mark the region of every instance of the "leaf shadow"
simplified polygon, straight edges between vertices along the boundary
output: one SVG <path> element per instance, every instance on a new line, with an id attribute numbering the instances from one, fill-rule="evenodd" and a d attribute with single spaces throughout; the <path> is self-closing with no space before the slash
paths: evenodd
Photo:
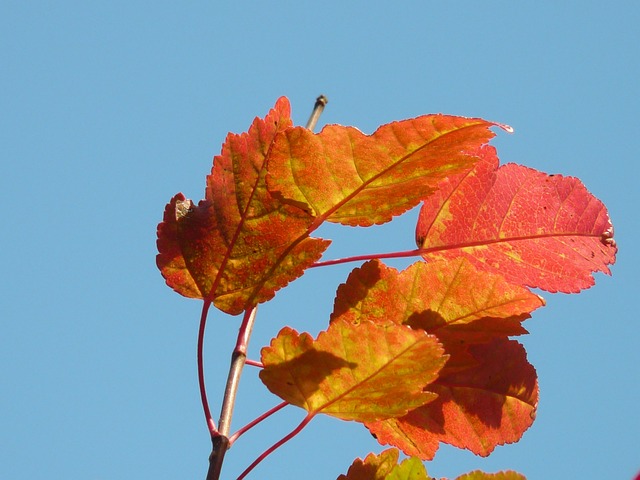
<path id="1" fill-rule="evenodd" d="M 273 380 L 268 383 L 272 385 L 278 384 L 278 391 L 283 390 L 306 399 L 320 389 L 320 385 L 336 372 L 342 369 L 354 369 L 359 365 L 355 362 L 350 362 L 331 353 L 311 349 L 292 359 L 276 365 L 269 366 L 263 373 Z"/>
<path id="2" fill-rule="evenodd" d="M 522 379 L 503 378 L 501 371 L 511 363 L 505 358 L 505 349 L 509 350 L 511 342 L 507 339 L 507 335 L 516 333 L 522 319 L 513 323 L 514 330 L 502 331 L 491 325 L 496 319 L 487 318 L 470 325 L 450 325 L 439 313 L 429 310 L 412 314 L 406 322 L 411 328 L 424 330 L 437 336 L 450 356 L 440 378 L 427 388 L 438 395 L 438 399 L 408 414 L 404 420 L 417 428 L 425 428 L 434 433 L 444 434 L 446 421 L 445 405 L 452 403 L 456 404 L 460 414 L 475 419 L 489 429 L 500 429 L 503 419 L 502 408 L 506 401 L 505 392 Z"/>
<path id="3" fill-rule="evenodd" d="M 331 321 L 340 318 L 367 298 L 371 290 L 383 277 L 381 263 L 379 260 L 369 260 L 359 267 L 353 270 L 346 282 L 340 285 L 334 303 L 334 308 L 330 318 Z"/>
<path id="4" fill-rule="evenodd" d="M 507 397 L 533 406 L 532 416 L 535 416 L 535 406 L 537 402 L 537 375 L 532 365 L 527 362 L 525 349 L 519 342 L 505 338 L 497 338 L 490 342 L 466 345 L 458 354 L 454 353 L 451 358 L 461 360 L 466 356 L 472 359 L 467 368 L 452 369 L 429 386 L 429 390 L 438 394 L 438 399 L 409 413 L 403 420 L 419 428 L 425 428 L 431 432 L 444 434 L 447 418 L 452 419 L 451 405 L 455 404 L 455 415 L 461 423 L 477 421 L 489 429 L 499 431 L 509 413 L 504 410 Z M 448 350 L 455 352 L 452 348 Z"/>
<path id="5" fill-rule="evenodd" d="M 437 331 L 441 328 L 449 326 L 447 320 L 439 313 L 430 309 L 417 312 L 413 312 L 403 323 L 415 330 L 424 330 L 428 333 L 437 335 Z"/>

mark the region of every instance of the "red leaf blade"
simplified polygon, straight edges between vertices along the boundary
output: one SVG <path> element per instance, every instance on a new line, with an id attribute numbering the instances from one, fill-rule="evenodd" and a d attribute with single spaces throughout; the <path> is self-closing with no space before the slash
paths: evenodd
<path id="1" fill-rule="evenodd" d="M 477 361 L 477 366 L 448 374 L 444 374 L 428 388 L 438 394 L 438 399 L 401 417 L 366 424 L 381 444 L 388 444 L 398 447 L 408 455 L 414 455 L 426 460 L 433 458 L 440 442 L 467 449 L 478 455 L 487 456 L 496 446 L 518 441 L 534 420 L 538 396 L 538 391 L 535 370 L 527 361 L 524 349 L 518 342 L 499 339 L 489 344 L 475 345 L 469 348 Z"/>
<path id="2" fill-rule="evenodd" d="M 446 179 L 440 183 L 440 191 L 426 200 L 421 210 L 416 232 L 417 245 L 425 250 L 423 255 L 426 260 L 449 259 L 464 256 L 481 269 L 500 273 L 513 282 L 554 292 L 573 293 L 593 285 L 592 272 L 610 273 L 608 266 L 614 263 L 617 248 L 613 239 L 613 229 L 606 209 L 602 203 L 587 191 L 583 184 L 575 178 L 550 175 L 510 163 L 499 168 L 493 147 L 483 147 L 480 152 L 484 159 L 471 172 Z"/>
<path id="3" fill-rule="evenodd" d="M 159 253 L 157 257 L 157 264 L 168 285 L 181 294 L 190 298 L 203 298 L 203 293 L 200 289 L 200 286 L 187 267 L 187 261 L 183 253 L 180 241 L 179 222 L 193 207 L 192 201 L 188 200 L 181 194 L 176 194 L 165 208 L 163 222 L 158 225 L 157 238 L 157 246 Z"/>
<path id="4" fill-rule="evenodd" d="M 157 263 L 169 286 L 185 296 L 212 299 L 215 306 L 230 314 L 236 314 L 272 298 L 276 291 L 301 275 L 305 269 L 319 259 L 330 242 L 309 237 L 309 228 L 314 219 L 302 210 L 275 199 L 265 188 L 266 158 L 275 137 L 278 133 L 291 127 L 289 102 L 283 96 L 264 119 L 255 119 L 248 132 L 240 135 L 228 134 L 221 154 L 215 158 L 212 172 L 207 178 L 206 199 L 195 206 L 179 195 L 168 205 L 163 223 L 158 227 L 158 250 Z"/>
<path id="5" fill-rule="evenodd" d="M 502 276 L 479 271 L 464 257 L 449 262 L 417 263 L 400 272 L 376 260 L 368 262 L 351 273 L 346 283 L 338 288 L 331 319 L 345 319 L 352 322 L 365 320 L 372 321 L 393 322 L 423 329 L 440 337 L 444 331 L 464 336 L 466 343 L 480 339 L 490 340 L 497 336 L 519 335 L 526 332 L 520 324 L 530 313 L 544 304 L 544 300 L 523 287 L 506 282 Z"/>

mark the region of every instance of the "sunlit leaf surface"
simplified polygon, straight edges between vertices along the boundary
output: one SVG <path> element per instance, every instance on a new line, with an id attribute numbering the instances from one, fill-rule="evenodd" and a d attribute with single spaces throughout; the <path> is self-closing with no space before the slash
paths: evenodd
<path id="1" fill-rule="evenodd" d="M 425 386 L 434 381 L 447 358 L 436 338 L 423 331 L 413 330 L 408 327 L 391 323 L 381 324 L 366 322 L 355 324 L 345 321 L 336 321 L 315 340 L 308 334 L 301 334 L 286 326 L 268 347 L 262 349 L 262 361 L 265 367 L 260 373 L 260 377 L 270 391 L 292 404 L 305 409 L 311 413 L 325 413 L 345 420 L 368 421 L 404 415 L 409 411 L 435 399 L 434 394 L 423 390 Z"/>
<path id="2" fill-rule="evenodd" d="M 464 256 L 480 269 L 499 273 L 512 282 L 553 292 L 573 293 L 593 285 L 592 272 L 610 273 L 608 266 L 615 262 L 616 246 L 613 240 L 613 228 L 605 206 L 589 192 L 577 178 L 550 175 L 512 163 L 499 167 L 494 147 L 481 147 L 478 154 L 484 157 L 474 169 L 464 174 L 449 177 L 441 182 L 437 193 L 427 198 L 421 210 L 416 230 L 416 239 L 419 247 L 425 250 L 423 257 L 427 260 L 448 259 Z"/>
<path id="3" fill-rule="evenodd" d="M 469 170 L 478 160 L 474 152 L 495 135 L 489 128 L 496 124 L 480 119 L 438 115 L 428 115 L 384 125 L 371 135 L 366 135 L 355 128 L 329 124 L 318 135 L 300 127 L 286 130 L 277 136 L 268 163 L 269 174 L 267 181 L 269 188 L 288 202 L 302 207 L 317 217 L 345 225 L 364 226 L 383 223 L 413 207 L 435 190 L 440 180 L 454 174 Z"/>

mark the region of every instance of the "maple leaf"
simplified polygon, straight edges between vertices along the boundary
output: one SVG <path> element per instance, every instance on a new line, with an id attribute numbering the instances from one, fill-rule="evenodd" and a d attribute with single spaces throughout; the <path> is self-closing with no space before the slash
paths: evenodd
<path id="1" fill-rule="evenodd" d="M 432 459 L 441 442 L 469 450 L 478 455 L 487 456 L 496 446 L 518 441 L 534 420 L 538 396 L 537 380 L 534 368 L 527 362 L 525 351 L 521 344 L 511 340 L 497 339 L 490 343 L 471 345 L 468 349 L 474 356 L 477 363 L 473 367 L 441 374 L 438 380 L 429 385 L 429 390 L 438 394 L 438 399 L 410 412 L 405 416 L 365 424 L 381 444 L 388 444 L 398 447 L 407 455 L 414 455 L 426 460 Z"/>
<path id="2" fill-rule="evenodd" d="M 349 468 L 346 475 L 340 475 L 336 480 L 382 480 L 386 479 L 388 474 L 396 467 L 399 456 L 399 451 L 393 447 L 385 450 L 378 455 L 371 453 L 364 459 L 356 459 Z"/>
<path id="3" fill-rule="evenodd" d="M 276 134 L 291 127 L 289 102 L 285 97 L 279 99 L 264 120 L 256 118 L 246 134 L 228 134 L 220 156 L 215 157 L 211 174 L 207 178 L 206 198 L 196 206 L 181 194 L 176 195 L 166 207 L 163 221 L 158 228 L 158 250 L 157 263 L 168 285 L 179 293 L 188 297 L 212 300 L 217 307 L 230 314 L 237 314 L 259 303 L 271 299 L 277 290 L 302 274 L 306 268 L 319 259 L 330 242 L 308 237 L 308 229 L 314 219 L 302 210 L 279 201 L 267 191 L 265 183 L 266 168 L 265 161 Z"/>
<path id="4" fill-rule="evenodd" d="M 319 219 L 354 226 L 368 226 L 386 222 L 416 205 L 423 199 L 434 192 L 440 180 L 454 174 L 468 170 L 478 159 L 473 152 L 495 135 L 489 128 L 496 124 L 480 119 L 440 115 L 427 115 L 382 126 L 371 135 L 366 135 L 352 127 L 328 125 L 318 135 L 300 127 L 284 130 L 277 135 L 269 158 L 267 182 L 268 188 L 287 202 L 304 208 Z"/>
<path id="5" fill-rule="evenodd" d="M 426 260 L 449 259 L 464 256 L 480 269 L 500 273 L 509 281 L 553 292 L 573 293 L 593 285 L 592 272 L 610 273 L 608 266 L 614 263 L 617 248 L 613 239 L 613 228 L 605 206 L 589 192 L 577 178 L 547 174 L 515 164 L 508 164 L 498 168 L 498 160 L 494 147 L 484 146 L 477 153 L 484 158 L 471 171 L 444 179 L 439 185 L 436 193 L 425 200 L 420 213 L 416 231 L 416 240 Z"/>
<path id="6" fill-rule="evenodd" d="M 356 325 L 345 321 L 335 321 L 315 340 L 307 333 L 300 334 L 289 327 L 283 328 L 269 346 L 262 349 L 262 361 L 264 368 L 260 373 L 260 378 L 270 391 L 290 403 L 305 409 L 312 414 L 323 413 L 345 420 L 370 421 L 403 415 L 409 411 L 434 399 L 434 395 L 423 388 L 434 380 L 447 358 L 436 338 L 423 331 L 413 330 L 405 326 L 389 323 L 385 325 L 365 322 Z"/>
<path id="7" fill-rule="evenodd" d="M 509 283 L 500 275 L 478 271 L 466 258 L 459 258 L 449 262 L 415 263 L 401 272 L 376 260 L 372 260 L 353 270 L 345 283 L 338 288 L 331 319 L 345 319 L 352 322 L 367 321 L 390 321 L 423 329 L 440 337 L 446 334 L 463 336 L 466 343 L 489 341 L 498 336 L 503 337 L 527 333 L 520 324 L 536 309 L 544 305 L 544 300 L 523 287 Z"/>

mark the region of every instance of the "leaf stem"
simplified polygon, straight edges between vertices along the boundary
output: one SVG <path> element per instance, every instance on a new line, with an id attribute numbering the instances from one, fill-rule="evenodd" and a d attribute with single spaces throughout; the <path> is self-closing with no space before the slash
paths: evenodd
<path id="1" fill-rule="evenodd" d="M 285 401 L 282 402 L 264 413 L 241 428 L 230 437 L 229 436 L 229 440 L 230 446 L 243 434 L 247 431 L 277 412 L 288 405 L 290 404 Z"/>
<path id="2" fill-rule="evenodd" d="M 203 351 L 205 330 L 207 317 L 211 302 L 209 301 L 204 301 L 201 316 L 198 335 L 197 346 L 197 362 L 198 378 L 201 400 L 206 421 L 209 432 L 212 438 L 217 434 L 217 430 L 211 414 L 207 398 L 204 375 L 204 370 Z"/>
<path id="3" fill-rule="evenodd" d="M 247 476 L 251 471 L 269 455 L 278 448 L 288 441 L 294 437 L 313 419 L 314 415 L 309 413 L 302 421 L 299 425 L 288 434 L 281 439 L 266 450 L 248 467 L 241 473 L 237 480 L 241 480 Z"/>
<path id="4" fill-rule="evenodd" d="M 222 466 L 226 452 L 230 446 L 230 442 L 228 436 L 240 378 L 243 367 L 245 363 L 248 344 L 254 324 L 257 311 L 257 306 L 246 310 L 239 330 L 236 345 L 233 351 L 221 411 L 218 430 L 212 437 L 212 451 L 209 457 L 209 468 L 206 480 L 218 480 L 221 472 Z"/>
<path id="5" fill-rule="evenodd" d="M 327 96 L 321 95 L 317 97 L 314 107 L 307 123 L 305 127 L 309 130 L 313 131 L 316 125 L 318 120 L 328 102 Z"/>
<path id="6" fill-rule="evenodd" d="M 353 262 L 370 260 L 374 259 L 395 258 L 403 258 L 422 255 L 420 254 L 425 250 L 419 249 L 388 253 L 368 254 L 323 261 L 312 264 L 310 268 L 327 266 Z"/>
<path id="7" fill-rule="evenodd" d="M 579 234 L 573 233 L 564 233 L 542 234 L 505 237 L 490 239 L 483 239 L 476 241 L 471 241 L 454 244 L 447 244 L 435 246 L 427 248 L 419 248 L 412 250 L 394 252 L 388 253 L 368 254 L 316 262 L 309 267 L 311 268 L 327 266 L 373 259 L 396 258 L 402 258 L 414 256 L 420 256 L 435 252 L 478 247 L 484 247 L 489 245 L 519 241 L 540 239 L 540 238 L 573 236 L 588 237 L 593 237 L 593 234 Z M 319 221 L 318 225 L 323 222 Z"/>

